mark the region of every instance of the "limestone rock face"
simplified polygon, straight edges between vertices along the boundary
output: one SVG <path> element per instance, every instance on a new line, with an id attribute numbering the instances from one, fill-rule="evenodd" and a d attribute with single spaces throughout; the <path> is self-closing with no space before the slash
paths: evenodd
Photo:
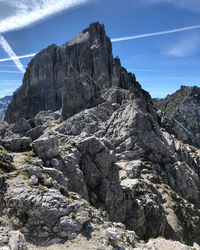
<path id="1" fill-rule="evenodd" d="M 178 115 L 176 107 L 188 112 L 182 118 L 188 118 L 189 110 L 187 106 L 189 102 L 196 115 L 198 110 L 198 97 L 195 89 L 183 88 L 184 95 L 179 93 L 178 103 L 173 104 L 173 112 L 167 117 L 162 115 L 162 111 L 157 111 L 148 92 L 143 90 L 133 74 L 127 72 L 122 66 L 118 57 L 113 59 L 111 43 L 105 32 L 103 25 L 96 23 L 74 37 L 71 41 L 60 47 L 53 45 L 42 51 L 31 61 L 26 72 L 22 86 L 15 94 L 6 116 L 6 121 L 0 122 L 0 225 L 17 230 L 24 234 L 27 241 L 43 246 L 67 242 L 66 249 L 81 249 L 80 245 L 84 242 L 82 249 L 138 249 L 151 248 L 154 244 L 159 250 L 162 243 L 175 248 L 193 249 L 175 241 L 195 246 L 200 243 L 200 150 L 179 140 L 182 130 L 175 130 L 173 119 L 180 125 L 181 121 L 176 117 L 171 119 L 171 115 Z M 146 244 L 139 241 L 159 237 Z M 159 239 L 160 236 L 173 240 L 173 242 Z M 187 139 L 193 141 L 194 137 L 187 133 Z M 186 128 L 187 119 L 182 127 Z M 198 123 L 198 118 L 193 120 Z M 193 110 L 189 113 L 193 116 Z M 194 134 L 198 131 L 193 129 Z M 64 245 L 59 245 L 64 249 Z"/>
<path id="2" fill-rule="evenodd" d="M 164 114 L 162 117 L 161 122 L 170 128 L 171 132 L 172 132 L 181 140 L 186 143 L 191 144 L 199 148 L 200 146 L 200 118 L 199 114 L 200 106 L 200 89 L 196 86 L 193 87 L 181 86 L 181 88 L 171 95 L 168 95 L 166 98 L 155 101 L 157 108 L 161 110 Z"/>
<path id="3" fill-rule="evenodd" d="M 60 47 L 52 45 L 38 53 L 29 64 L 24 77 L 22 86 L 14 93 L 13 100 L 8 109 L 5 119 L 9 123 L 14 122 L 23 117 L 27 119 L 32 117 L 42 110 L 57 110 L 62 108 L 62 114 L 64 119 L 75 113 L 87 104 L 90 106 L 94 105 L 100 97 L 100 91 L 105 89 L 113 85 L 127 89 L 136 78 L 131 74 L 127 74 L 126 70 L 121 67 L 119 59 L 113 60 L 112 51 L 112 47 L 110 39 L 105 34 L 104 26 L 97 23 L 93 23 L 86 29 L 77 35 L 70 41 Z"/>

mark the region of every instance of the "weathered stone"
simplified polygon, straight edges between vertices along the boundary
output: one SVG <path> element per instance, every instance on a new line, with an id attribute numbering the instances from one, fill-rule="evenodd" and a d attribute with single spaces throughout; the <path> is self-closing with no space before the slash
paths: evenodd
<path id="1" fill-rule="evenodd" d="M 12 128 L 13 132 L 21 135 L 25 135 L 26 132 L 31 129 L 31 127 L 27 120 L 26 120 L 23 118 L 21 119 L 15 123 L 14 127 Z"/>
<path id="2" fill-rule="evenodd" d="M 54 136 L 50 136 L 48 137 L 44 137 L 34 141 L 32 145 L 34 150 L 35 150 L 36 154 L 44 161 L 52 158 L 58 156 L 59 143 L 57 138 Z"/>
<path id="3" fill-rule="evenodd" d="M 26 151 L 30 150 L 31 146 L 30 147 L 31 141 L 32 140 L 28 137 L 21 137 L 21 138 L 5 139 L 2 141 L 2 144 L 7 150 L 15 152 L 19 152 Z"/>
<path id="4" fill-rule="evenodd" d="M 30 137 L 32 141 L 33 141 L 39 138 L 43 133 L 44 127 L 42 126 L 38 126 L 36 127 L 31 129 L 27 131 L 25 135 L 28 137 Z"/>
<path id="5" fill-rule="evenodd" d="M 200 146 L 199 140 L 200 138 L 200 128 L 199 124 L 200 122 L 199 113 L 200 103 L 199 105 L 200 95 L 200 89 L 196 86 L 193 87 L 181 86 L 181 88 L 174 93 L 166 97 L 166 98 L 155 101 L 157 108 L 164 112 L 164 115 L 161 115 L 161 121 L 164 127 L 168 130 L 175 134 L 177 138 L 181 140 L 185 143 L 191 144 L 199 148 Z"/>
<path id="6" fill-rule="evenodd" d="M 11 231 L 10 229 L 3 227 L 5 228 L 0 227 L 0 248 L 3 250 L 25 250 L 29 249 L 27 247 L 26 241 L 23 234 L 18 231 Z"/>

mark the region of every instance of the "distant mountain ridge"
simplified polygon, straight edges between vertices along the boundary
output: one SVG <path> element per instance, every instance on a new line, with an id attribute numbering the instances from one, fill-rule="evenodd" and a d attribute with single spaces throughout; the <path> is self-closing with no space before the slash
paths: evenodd
<path id="1" fill-rule="evenodd" d="M 12 100 L 12 96 L 7 96 L 0 98 L 0 120 L 4 120 L 3 119 L 7 110 L 8 105 L 11 101 Z"/>
<path id="2" fill-rule="evenodd" d="M 168 123 L 168 127 L 170 128 L 171 132 L 175 134 L 177 138 L 181 140 L 186 143 L 193 145 L 199 148 L 200 146 L 200 88 L 196 86 L 181 86 L 181 88 L 174 93 L 170 95 L 163 99 L 157 100 L 153 100 L 157 108 L 162 111 L 165 117 L 161 118 L 164 123 Z M 170 119 L 167 122 L 166 119 Z"/>

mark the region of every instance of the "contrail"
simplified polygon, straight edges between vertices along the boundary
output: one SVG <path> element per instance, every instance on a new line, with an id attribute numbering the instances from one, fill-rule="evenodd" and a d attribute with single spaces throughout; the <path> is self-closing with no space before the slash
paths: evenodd
<path id="1" fill-rule="evenodd" d="M 29 54 L 20 56 L 16 56 L 16 55 L 13 57 L 8 58 L 0 59 L 0 62 L 9 61 L 17 59 L 27 58 L 35 56 L 37 53 L 31 53 L 33 54 Z"/>
<path id="2" fill-rule="evenodd" d="M 131 36 L 116 38 L 111 39 L 112 42 L 117 42 L 121 41 L 130 40 L 138 39 L 148 37 L 157 36 L 167 34 L 179 32 L 190 30 L 196 29 L 200 29 L 200 25 L 195 25 L 197 26 L 190 26 L 176 29 L 168 30 L 160 32 L 148 33 L 139 35 Z"/>
<path id="3" fill-rule="evenodd" d="M 18 71 L 14 71 L 4 70 L 0 70 L 0 73 L 17 73 L 22 74 L 24 72 Z"/>
<path id="4" fill-rule="evenodd" d="M 27 55 L 19 57 L 16 55 L 8 43 L 5 39 L 1 34 L 9 31 L 19 29 L 30 25 L 41 20 L 65 10 L 84 3 L 91 1 L 92 0 L 40 0 L 40 2 L 33 0 L 29 0 L 27 3 L 20 0 L 18 0 L 7 2 L 7 0 L 1 0 L 9 6 L 11 10 L 14 10 L 15 14 L 6 18 L 2 21 L 0 21 L 0 44 L 6 52 L 10 57 L 9 59 L 1 59 L 0 61 L 6 61 L 13 60 L 14 62 L 21 72 L 25 72 L 24 68 L 19 59 L 33 56 L 36 54 Z"/>
<path id="5" fill-rule="evenodd" d="M 15 58 L 11 60 L 13 60 L 13 61 L 21 72 L 24 73 L 25 71 L 25 70 L 19 59 L 10 46 L 3 36 L 0 33 L 0 44 L 5 51 L 8 55 L 11 58 Z"/>
<path id="6" fill-rule="evenodd" d="M 13 65 L 9 64 L 11 65 L 7 64 L 0 64 L 0 67 L 4 67 L 11 68 L 9 67 L 13 68 L 11 67 L 16 67 L 16 65 Z M 23 67 L 25 67 L 24 64 Z"/>

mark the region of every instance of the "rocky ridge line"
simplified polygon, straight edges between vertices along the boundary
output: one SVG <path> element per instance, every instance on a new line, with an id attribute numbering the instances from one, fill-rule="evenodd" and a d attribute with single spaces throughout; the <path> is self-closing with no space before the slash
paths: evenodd
<path id="1" fill-rule="evenodd" d="M 59 248 L 77 246 L 77 242 L 82 242 L 84 247 L 93 245 L 95 249 L 118 249 L 123 247 L 127 249 L 154 249 L 155 246 L 162 250 L 162 244 L 175 249 L 190 249 L 199 247 L 200 240 L 199 177 L 200 151 L 196 148 L 180 141 L 166 129 L 155 109 L 149 94 L 141 88 L 134 76 L 121 67 L 119 58 L 112 59 L 111 43 L 102 25 L 95 23 L 59 48 L 54 45 L 43 50 L 31 61 L 26 72 L 22 86 L 15 95 L 6 115 L 6 120 L 0 123 L 1 146 L 0 151 L 0 167 L 1 171 L 0 186 L 0 226 L 8 228 L 6 233 L 2 231 L 0 235 L 4 239 L 2 247 L 9 245 L 8 232 L 19 231 L 27 241 L 29 249 L 38 249 L 42 246 Z M 18 249 L 27 249 L 23 242 L 17 239 Z M 160 235 L 175 242 L 159 239 Z M 145 244 L 151 237 L 158 240 L 151 240 Z M 47 87 L 48 93 L 43 92 Z M 181 242 L 191 246 L 182 245 Z"/>

